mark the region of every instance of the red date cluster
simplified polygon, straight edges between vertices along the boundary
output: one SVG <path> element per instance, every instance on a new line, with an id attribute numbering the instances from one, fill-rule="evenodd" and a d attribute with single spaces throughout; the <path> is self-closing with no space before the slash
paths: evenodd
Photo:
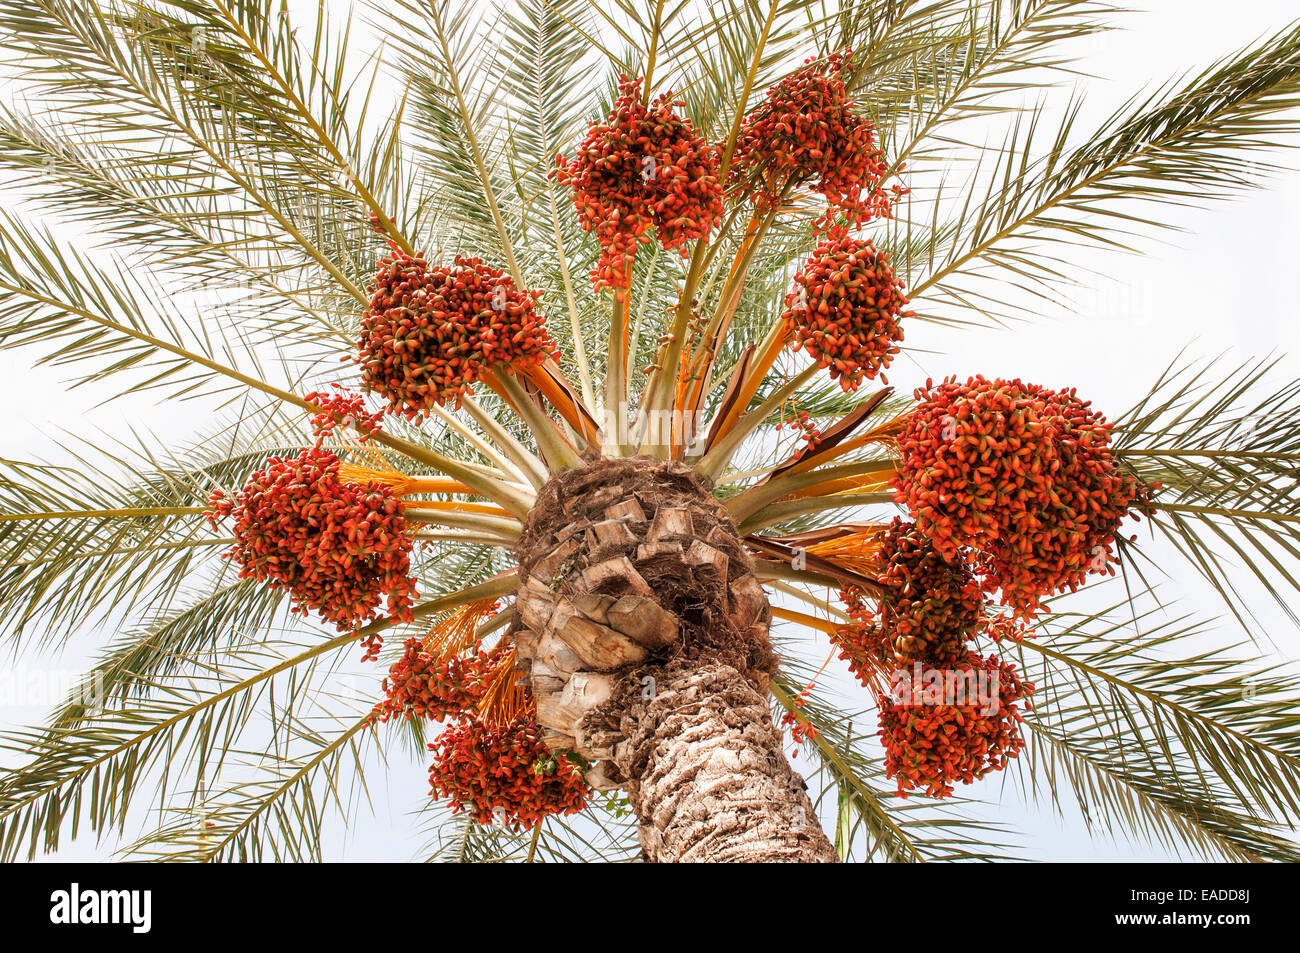
<path id="1" fill-rule="evenodd" d="M 838 210 L 855 226 L 890 213 L 894 195 L 880 185 L 889 167 L 876 143 L 872 122 L 855 112 L 843 78 L 851 68 L 851 51 L 812 60 L 769 89 L 765 99 L 743 119 L 729 176 L 761 208 L 770 209 L 778 204 L 789 187 L 811 182 L 811 188 L 825 197 L 829 205 L 826 220 Z"/>
<path id="2" fill-rule="evenodd" d="M 821 734 L 810 720 L 801 720 L 799 716 L 795 711 L 787 710 L 781 717 L 780 726 L 789 728 L 792 740 L 797 745 L 809 743 Z M 796 709 L 804 709 L 815 685 L 810 683 L 794 700 L 793 704 Z"/>
<path id="3" fill-rule="evenodd" d="M 987 622 L 983 629 L 982 634 L 996 644 L 1000 645 L 1004 640 L 1012 642 L 1019 642 L 1025 639 L 1034 637 L 1034 631 L 1024 619 L 1013 615 L 1008 615 L 995 618 Z"/>
<path id="4" fill-rule="evenodd" d="M 962 384 L 950 378 L 938 387 L 929 382 L 915 393 L 921 405 L 910 415 L 899 438 L 902 460 L 896 480 L 895 500 L 908 506 L 918 526 L 948 559 L 955 559 L 964 546 L 973 550 L 972 561 L 990 591 L 1000 590 L 1003 603 L 1022 615 L 1033 616 L 1046 596 L 1079 587 L 1089 573 L 1115 573 L 1112 562 L 1115 534 L 1123 518 L 1149 509 L 1150 490 L 1118 466 L 1110 450 L 1111 424 L 1071 390 L 1052 390 L 1014 380 L 987 380 L 979 375 Z"/>
<path id="5" fill-rule="evenodd" d="M 467 717 L 453 722 L 428 746 L 434 757 L 429 776 L 432 796 L 450 800 L 453 813 L 467 812 L 478 823 L 533 828 L 550 814 L 575 814 L 585 807 L 591 790 L 577 766 L 563 757 L 554 758 L 541 742 L 539 729 L 530 716 L 522 716 L 503 726 L 491 726 Z"/>
<path id="6" fill-rule="evenodd" d="M 889 254 L 877 250 L 869 240 L 854 239 L 842 230 L 834 230 L 819 245 L 794 280 L 794 289 L 785 296 L 782 318 L 795 350 L 803 348 L 847 391 L 855 390 L 864 379 L 871 379 L 887 368 L 903 337 L 900 319 L 913 313 L 904 311 L 908 301 L 889 263 Z"/>
<path id="7" fill-rule="evenodd" d="M 919 788 L 932 797 L 950 796 L 955 783 L 967 783 L 1001 768 L 1024 746 L 1019 733 L 1020 714 L 1015 704 L 1032 691 L 1032 685 L 1020 683 L 1013 668 L 992 656 L 982 660 L 970 645 L 981 632 L 996 642 L 1023 637 L 1023 624 L 1011 618 L 987 619 L 982 585 L 960 556 L 949 562 L 914 524 L 897 518 L 880 532 L 876 578 L 882 588 L 873 608 L 864 590 L 848 587 L 839 594 L 853 623 L 842 627 L 832 639 L 863 685 L 879 692 L 880 736 L 885 744 L 887 776 L 897 779 L 900 794 Z M 880 692 L 880 684 L 892 666 L 893 693 Z"/>
<path id="8" fill-rule="evenodd" d="M 869 604 L 864 591 L 854 586 L 840 589 L 839 597 L 852 621 L 840 627 L 831 638 L 838 651 L 838 657 L 847 662 L 849 668 L 865 688 L 877 688 L 876 683 L 891 663 L 892 651 L 887 631 L 876 622 L 876 613 Z"/>
<path id="9" fill-rule="evenodd" d="M 630 281 L 631 264 L 639 243 L 650 243 L 649 228 L 654 227 L 660 246 L 687 254 L 685 243 L 707 236 L 723 213 L 723 190 L 719 177 L 720 156 L 717 148 L 698 134 L 690 120 L 677 114 L 679 105 L 667 92 L 646 105 L 642 100 L 642 79 L 623 76 L 619 84 L 619 95 L 606 122 L 592 123 L 571 160 L 557 154 L 553 177 L 570 188 L 582 227 L 596 235 L 602 250 L 591 276 L 594 286 L 625 293 Z"/>
<path id="10" fill-rule="evenodd" d="M 475 710 L 493 676 L 505 661 L 505 653 L 497 650 L 484 651 L 479 643 L 467 654 L 443 659 L 426 649 L 419 638 L 410 638 L 404 644 L 404 654 L 391 668 L 383 684 L 385 698 L 376 704 L 373 713 L 376 721 L 385 722 L 393 718 L 442 720 L 451 717 L 459 717 Z"/>
<path id="11" fill-rule="evenodd" d="M 333 393 L 328 391 L 308 393 L 303 399 L 320 407 L 322 411 L 311 417 L 312 432 L 320 439 L 328 437 L 339 427 L 354 428 L 365 437 L 381 431 L 384 414 L 380 412 L 367 412 L 363 395 L 348 392 L 345 388 L 336 383 L 332 385 Z"/>
<path id="12" fill-rule="evenodd" d="M 307 447 L 295 458 L 270 457 L 263 468 L 255 472 L 232 500 L 219 491 L 213 492 L 207 517 L 213 525 L 224 516 L 233 518 L 235 544 L 226 555 L 240 563 L 240 578 L 253 578 L 289 593 L 297 612 L 315 611 L 344 632 L 379 617 L 381 602 L 386 596 L 389 617 L 410 621 L 416 589 L 409 562 L 413 543 L 407 534 L 402 501 L 387 487 L 376 483 L 359 484 L 340 481 L 338 457 L 324 449 Z M 376 657 L 378 639 L 367 643 L 367 658 Z"/>
<path id="13" fill-rule="evenodd" d="M 991 656 L 984 659 L 971 652 L 965 659 L 945 669 L 926 669 L 921 681 L 912 680 L 900 690 L 901 697 L 882 695 L 878 700 L 881 722 L 880 735 L 885 747 L 886 775 L 897 780 L 900 795 L 919 788 L 936 799 L 952 795 L 954 782 L 969 783 L 1004 767 L 1026 746 L 1018 728 L 1024 719 L 1017 706 L 1034 689 L 1031 683 L 1021 683 L 1014 666 Z M 948 697 L 937 703 L 926 696 L 935 682 L 956 684 L 960 680 L 978 688 L 961 699 Z"/>
<path id="14" fill-rule="evenodd" d="M 457 403 L 484 371 L 499 364 L 520 370 L 559 355 L 534 302 L 542 293 L 517 289 L 509 276 L 476 257 L 457 256 L 451 265 L 430 266 L 423 257 L 412 257 L 394 248 L 392 255 L 381 261 L 368 307 L 363 314 L 358 356 L 364 387 L 387 400 L 391 411 L 413 419 L 423 416 L 433 404 Z"/>
<path id="15" fill-rule="evenodd" d="M 984 620 L 984 596 L 978 581 L 963 561 L 947 561 L 913 523 L 896 518 L 881 533 L 879 554 L 880 568 L 875 577 L 884 589 L 873 610 L 859 589 L 843 589 L 840 596 L 856 624 L 842 630 L 837 637 L 842 655 L 854 668 L 855 658 L 878 657 L 883 662 L 945 664 L 961 657 Z M 853 668 L 865 686 L 864 670 Z"/>

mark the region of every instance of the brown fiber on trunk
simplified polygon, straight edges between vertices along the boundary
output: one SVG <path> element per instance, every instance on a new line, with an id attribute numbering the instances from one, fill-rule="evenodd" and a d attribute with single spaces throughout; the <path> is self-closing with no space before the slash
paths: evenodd
<path id="1" fill-rule="evenodd" d="M 520 668 L 533 692 L 546 744 L 554 751 L 572 751 L 594 763 L 587 779 L 598 789 L 624 788 L 638 814 L 645 858 L 656 861 L 834 861 L 834 852 L 818 825 L 802 781 L 786 761 L 767 701 L 769 679 L 777 664 L 767 636 L 772 613 L 750 557 L 726 511 L 696 474 L 682 465 L 643 458 L 599 460 L 561 473 L 542 488 L 519 543 L 520 577 L 513 628 Z"/>

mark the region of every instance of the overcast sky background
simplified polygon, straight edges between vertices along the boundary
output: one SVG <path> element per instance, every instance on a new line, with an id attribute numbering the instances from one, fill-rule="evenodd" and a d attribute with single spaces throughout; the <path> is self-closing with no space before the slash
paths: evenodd
<path id="1" fill-rule="evenodd" d="M 1168 210 L 1158 213 L 1184 230 L 1145 244 L 1145 256 L 1088 254 L 1081 262 L 1101 273 L 1073 295 L 1076 314 L 1063 311 L 1009 330 L 945 330 L 929 324 L 908 328 L 907 352 L 891 371 L 891 382 L 902 389 L 949 374 L 1018 377 L 1051 386 L 1075 386 L 1103 410 L 1115 416 L 1147 390 L 1155 375 L 1185 347 L 1191 356 L 1209 357 L 1226 350 L 1233 361 L 1283 352 L 1282 377 L 1300 374 L 1300 333 L 1296 322 L 1297 264 L 1300 260 L 1300 176 L 1287 174 L 1261 190 L 1202 210 Z M 1116 22 L 1125 29 L 1084 42 L 1081 67 L 1093 75 L 1076 82 L 1087 98 L 1078 128 L 1096 125 L 1136 92 L 1208 63 L 1284 26 L 1300 12 L 1295 0 L 1242 0 L 1229 6 L 1208 0 L 1149 0 L 1143 12 L 1125 15 Z M 59 369 L 31 369 L 29 351 L 0 352 L 4 400 L 0 423 L 0 456 L 19 460 L 60 456 L 49 444 L 58 430 L 126 436 L 131 425 L 143 424 L 163 438 L 182 442 L 194 432 L 195 406 L 157 405 L 149 398 L 130 398 L 90 410 L 90 392 L 68 392 Z M 367 774 L 375 816 L 360 816 L 349 832 L 335 822 L 325 852 L 330 859 L 413 859 L 418 839 L 411 836 L 409 816 L 428 789 L 421 761 L 397 758 Z M 1058 860 L 1128 860 L 1166 857 L 1158 848 L 1090 838 L 1077 811 L 1026 805 L 1005 778 L 995 777 L 962 792 L 998 803 L 978 816 L 1000 820 L 1021 831 L 1028 857 Z M 1164 593 L 1209 616 L 1222 609 L 1190 572 L 1177 567 Z M 76 669 L 96 640 L 79 640 L 62 656 L 0 660 L 0 669 Z M 1276 645 L 1284 658 L 1300 657 L 1300 637 L 1267 607 L 1264 630 L 1253 634 Z M 7 704 L 0 698 L 0 729 L 31 722 L 40 714 L 39 706 Z M 67 859 L 109 856 L 112 846 L 83 839 L 59 854 Z M 1223 641 L 1236 641 L 1240 634 L 1226 626 Z M 834 679 L 836 687 L 851 695 L 853 687 Z M 1069 90 L 1050 93 L 1064 102 Z"/>

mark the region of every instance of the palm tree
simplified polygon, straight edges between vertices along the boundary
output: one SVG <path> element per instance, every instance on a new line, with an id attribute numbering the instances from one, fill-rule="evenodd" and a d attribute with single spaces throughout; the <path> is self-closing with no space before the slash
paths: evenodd
<path id="1" fill-rule="evenodd" d="M 1256 186 L 1300 107 L 1300 25 L 1141 98 L 1084 132 L 1072 104 L 1058 123 L 1022 93 L 1071 66 L 1066 46 L 1108 28 L 1111 10 L 1095 0 L 756 0 L 707 4 L 514 0 L 486 10 L 434 0 L 390 0 L 353 19 L 297 18 L 275 0 L 0 0 L 4 42 L 28 101 L 0 117 L 3 168 L 48 229 L 12 212 L 0 221 L 0 341 L 99 384 L 210 408 L 189 446 L 69 444 L 74 465 L 4 462 L 0 524 L 4 636 L 21 648 L 109 625 L 117 633 L 49 721 L 6 738 L 20 764 L 0 775 L 0 858 L 54 851 L 82 826 L 109 836 L 157 805 L 128 855 L 182 859 L 317 859 L 326 816 L 353 813 L 365 770 L 418 771 L 407 757 L 376 763 L 390 739 L 433 751 L 430 855 L 436 859 L 921 860 L 997 858 L 1000 834 L 951 807 L 955 785 L 1010 767 L 1044 801 L 1076 797 L 1094 826 L 1214 857 L 1295 861 L 1300 792 L 1297 678 L 1157 601 L 1151 564 L 1173 549 L 1247 627 L 1260 595 L 1294 601 L 1299 540 L 1300 384 L 1274 385 L 1276 361 L 1171 365 L 1136 406 L 1108 421 L 1066 390 L 974 377 L 896 394 L 882 378 L 906 328 L 1019 320 L 1069 292 L 1076 248 L 1129 248 L 1162 211 Z M 870 692 L 847 711 L 816 688 L 826 639 Z M 919 698 L 929 676 L 977 680 L 974 696 Z M 361 643 L 371 697 L 358 699 L 344 679 Z M 806 782 L 785 757 L 786 726 L 814 765 Z M 971 123 L 1006 130 L 993 146 L 970 141 Z M 1117 532 L 1126 514 L 1150 532 L 1140 545 Z M 1098 597 L 1044 600 L 1085 583 Z"/>

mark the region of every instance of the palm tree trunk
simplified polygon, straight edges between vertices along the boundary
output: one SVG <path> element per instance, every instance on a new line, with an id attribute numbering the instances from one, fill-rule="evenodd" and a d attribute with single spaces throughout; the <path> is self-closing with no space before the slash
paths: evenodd
<path id="1" fill-rule="evenodd" d="M 634 699 L 624 716 L 632 727 L 625 744 L 617 747 L 614 761 L 622 776 L 636 779 L 628 785 L 629 798 L 639 820 L 639 833 L 645 859 L 657 862 L 835 862 L 835 851 L 817 823 L 804 783 L 784 756 L 780 731 L 773 725 L 768 702 L 738 671 L 724 663 L 706 661 L 669 668 L 653 699 Z"/>
<path id="2" fill-rule="evenodd" d="M 768 703 L 768 681 L 777 664 L 768 639 L 771 610 L 749 556 L 724 508 L 690 469 L 645 458 L 601 460 L 562 473 L 541 490 L 517 550 L 521 566 L 514 634 L 520 667 L 536 699 L 538 720 L 551 751 L 574 752 L 593 763 L 587 779 L 598 789 L 624 788 L 639 820 L 644 857 L 651 861 L 835 861 L 834 850 L 818 825 L 802 779 L 789 767 Z"/>

